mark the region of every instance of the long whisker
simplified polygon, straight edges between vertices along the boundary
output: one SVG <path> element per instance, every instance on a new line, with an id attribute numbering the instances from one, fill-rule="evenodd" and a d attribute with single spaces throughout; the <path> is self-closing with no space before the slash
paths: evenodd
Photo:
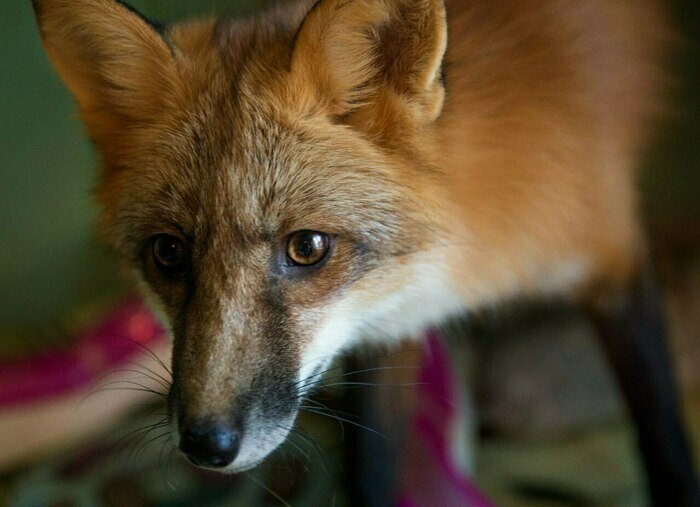
<path id="1" fill-rule="evenodd" d="M 305 411 L 334 419 L 350 424 L 359 428 L 370 432 L 380 437 L 389 441 L 394 442 L 391 438 L 372 428 L 361 424 L 346 418 L 344 418 L 335 414 L 327 413 L 319 410 L 312 407 L 305 406 L 301 406 L 300 409 Z"/>
<path id="2" fill-rule="evenodd" d="M 118 390 L 135 391 L 150 393 L 159 397 L 167 400 L 167 394 L 153 389 L 134 381 L 122 380 L 108 383 L 102 386 L 92 394 L 96 394 L 105 391 L 116 391 Z M 111 387 L 114 386 L 118 386 L 120 385 L 126 385 L 127 387 Z M 129 386 L 135 386 L 133 387 L 128 387 Z"/>
<path id="3" fill-rule="evenodd" d="M 144 371 L 133 369 L 121 369 L 119 370 L 115 370 L 103 376 L 103 379 L 110 376 L 121 373 L 134 373 L 138 375 L 137 377 L 134 377 L 130 380 L 150 380 L 156 383 L 160 386 L 167 390 L 170 388 L 170 382 L 163 378 L 156 377 Z"/>
<path id="4" fill-rule="evenodd" d="M 355 417 L 355 415 L 340 411 L 336 411 L 321 402 L 317 400 L 306 398 L 308 399 L 303 400 L 307 403 L 312 403 L 316 405 L 316 409 L 320 411 L 326 411 L 330 414 L 338 413 L 348 417 Z M 345 428 L 340 420 L 336 419 L 335 420 L 338 424 L 340 429 L 341 435 L 340 434 L 341 441 L 345 441 Z M 300 409 L 301 411 L 301 404 Z"/>
<path id="5" fill-rule="evenodd" d="M 133 339 L 128 336 L 122 334 L 114 333 L 109 333 L 108 336 L 115 338 L 122 339 L 129 342 L 134 345 L 157 363 L 172 377 L 172 371 L 154 351 L 150 348 L 144 344 Z"/>
<path id="6" fill-rule="evenodd" d="M 174 455 L 177 448 L 174 444 L 170 450 L 166 459 L 166 470 L 171 466 L 172 460 Z M 171 490 L 175 491 L 178 484 L 173 484 L 169 473 L 166 477 L 167 483 Z"/>
<path id="7" fill-rule="evenodd" d="M 121 445 L 125 446 L 133 440 L 134 436 L 140 433 L 145 431 L 147 435 L 147 433 L 154 429 L 161 427 L 167 426 L 167 417 L 153 424 L 152 424 L 132 430 L 128 432 L 117 440 L 112 446 L 117 447 Z"/>
<path id="8" fill-rule="evenodd" d="M 125 435 L 124 435 L 112 445 L 112 449 L 118 449 L 113 459 L 116 461 L 122 452 L 126 450 L 131 444 L 135 442 L 138 444 L 152 432 L 164 427 L 168 426 L 167 417 L 157 422 L 141 427 L 129 432 Z M 130 460 L 128 456 L 125 465 L 126 467 Z"/>
<path id="9" fill-rule="evenodd" d="M 139 456 L 147 447 L 153 443 L 170 435 L 170 431 L 169 429 L 151 438 L 144 442 L 140 442 L 131 452 L 129 456 L 128 461 L 133 460 L 135 463 Z"/>
<path id="10" fill-rule="evenodd" d="M 253 474 L 246 472 L 245 475 L 277 500 L 286 507 L 293 507 L 279 495 L 261 481 L 259 479 L 255 478 Z"/>
<path id="11" fill-rule="evenodd" d="M 141 364 L 137 364 L 136 367 L 138 367 L 142 368 L 148 372 L 150 374 L 156 377 L 156 378 L 150 377 L 154 380 L 158 379 L 162 381 L 163 383 L 169 387 L 172 382 L 171 379 L 166 378 L 161 374 L 146 366 Z"/>
<path id="12" fill-rule="evenodd" d="M 173 449 L 175 447 L 172 441 L 173 440 L 169 438 L 162 441 L 158 455 L 158 463 L 160 474 L 167 478 L 167 471 L 165 468 L 164 456 L 163 454 L 169 443 Z"/>
<path id="13" fill-rule="evenodd" d="M 327 458 L 321 447 L 315 439 L 301 430 L 301 429 L 293 426 L 291 427 L 286 427 L 282 425 L 277 426 L 290 432 L 290 437 L 288 440 L 306 458 L 307 462 L 312 463 L 311 456 L 307 453 L 302 451 L 297 443 L 290 439 L 293 437 L 298 437 L 305 445 L 313 450 L 317 454 L 320 459 L 320 463 L 325 473 L 330 480 L 331 476 L 331 473 L 326 462 Z M 308 471 L 308 467 L 304 468 Z"/>
<path id="14" fill-rule="evenodd" d="M 336 382 L 329 384 L 323 384 L 323 387 L 346 387 L 350 388 L 357 387 L 402 387 L 400 388 L 414 387 L 427 385 L 430 383 L 422 382 L 398 383 L 383 383 L 361 382 Z"/>

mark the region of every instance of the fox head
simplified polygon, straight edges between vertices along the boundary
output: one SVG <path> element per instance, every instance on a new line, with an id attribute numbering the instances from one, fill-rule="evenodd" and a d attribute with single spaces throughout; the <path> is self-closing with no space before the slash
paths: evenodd
<path id="1" fill-rule="evenodd" d="M 326 0 L 288 4 L 249 20 L 207 20 L 164 26 L 154 24 L 117 0 L 34 0 L 34 5 L 44 45 L 57 71 L 76 98 L 87 131 L 101 156 L 102 170 L 97 196 L 101 209 L 101 237 L 114 248 L 168 328 L 173 340 L 173 382 L 169 395 L 171 418 L 182 452 L 196 465 L 234 472 L 253 467 L 284 441 L 294 422 L 302 398 L 335 355 L 366 335 L 396 337 L 409 333 L 444 314 L 448 277 L 439 270 L 443 233 L 434 127 L 445 100 L 440 71 L 448 37 L 442 0 Z"/>

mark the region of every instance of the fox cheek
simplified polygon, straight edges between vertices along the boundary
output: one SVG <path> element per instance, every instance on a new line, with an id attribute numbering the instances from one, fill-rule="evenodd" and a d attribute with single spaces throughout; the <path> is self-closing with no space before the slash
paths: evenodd
<path id="1" fill-rule="evenodd" d="M 313 332 L 307 334 L 301 350 L 301 361 L 298 375 L 299 379 L 300 392 L 303 396 L 316 388 L 324 377 L 323 373 L 327 370 L 333 359 L 351 346 L 359 336 L 357 329 L 358 325 L 357 319 L 351 309 L 352 305 L 350 301 L 340 301 L 323 310 L 323 319 L 318 319 L 319 310 L 311 310 L 315 317 L 316 323 L 313 327 Z"/>

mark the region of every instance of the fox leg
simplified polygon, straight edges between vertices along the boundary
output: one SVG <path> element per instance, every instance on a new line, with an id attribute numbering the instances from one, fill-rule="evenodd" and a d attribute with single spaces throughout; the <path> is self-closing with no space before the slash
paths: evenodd
<path id="1" fill-rule="evenodd" d="M 412 376 L 419 361 L 419 355 L 404 346 L 407 352 L 396 352 L 385 357 L 371 357 L 366 353 L 358 352 L 347 358 L 345 364 L 347 371 L 356 372 L 350 379 L 362 388 L 345 390 L 346 411 L 355 416 L 358 425 L 345 424 L 346 444 L 346 467 L 348 478 L 350 505 L 361 505 L 365 507 L 381 507 L 394 504 L 397 496 L 397 480 L 400 470 L 401 456 L 405 441 L 412 400 L 411 390 L 392 387 L 407 382 L 415 382 Z"/>
<path id="2" fill-rule="evenodd" d="M 628 291 L 621 296 L 590 308 L 603 348 L 612 367 L 637 429 L 639 445 L 647 474 L 649 490 L 653 506 L 700 506 L 700 491 L 687 438 L 681 418 L 676 385 L 667 348 L 665 323 L 660 298 L 654 287 L 650 269 L 646 269 L 644 274 L 638 277 Z"/>

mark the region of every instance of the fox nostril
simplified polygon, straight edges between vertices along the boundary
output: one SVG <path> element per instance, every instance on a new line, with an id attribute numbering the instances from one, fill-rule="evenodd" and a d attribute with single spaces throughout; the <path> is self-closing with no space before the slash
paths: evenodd
<path id="1" fill-rule="evenodd" d="M 187 426 L 182 433 L 179 447 L 182 453 L 195 465 L 210 468 L 223 468 L 231 464 L 235 459 L 238 453 L 240 445 L 240 432 L 233 428 L 226 425 L 200 422 Z"/>

